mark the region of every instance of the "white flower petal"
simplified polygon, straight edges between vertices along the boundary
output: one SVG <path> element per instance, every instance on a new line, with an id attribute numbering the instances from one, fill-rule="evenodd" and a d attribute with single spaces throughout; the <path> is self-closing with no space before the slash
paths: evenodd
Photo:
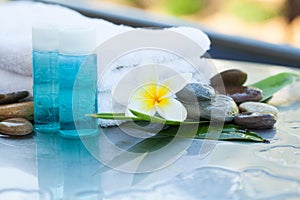
<path id="1" fill-rule="evenodd" d="M 156 71 L 156 67 L 153 65 L 148 65 L 146 66 L 138 67 L 128 72 L 124 75 L 113 89 L 112 91 L 112 95 L 114 99 L 114 100 L 123 105 L 127 105 L 132 94 L 137 88 L 143 86 L 144 84 L 151 83 L 157 83 L 158 81 L 158 77 Z"/>
<path id="2" fill-rule="evenodd" d="M 156 109 L 160 116 L 161 116 L 167 120 L 178 121 L 184 121 L 187 117 L 187 111 L 185 107 L 178 101 L 172 98 L 164 98 L 163 101 L 165 102 L 160 102 L 162 103 L 156 105 Z"/>
<path id="3" fill-rule="evenodd" d="M 129 99 L 134 91 L 135 91 L 136 87 L 137 86 L 135 82 L 130 81 L 126 82 L 125 80 L 116 85 L 118 86 L 112 89 L 112 95 L 115 101 L 123 105 L 127 105 L 129 101 Z"/>
<path id="4" fill-rule="evenodd" d="M 135 100 L 130 103 L 127 107 L 128 110 L 132 110 L 145 114 L 153 116 L 154 115 L 156 111 L 155 106 L 153 102 L 153 100 L 149 99 L 151 100 Z"/>
<path id="5" fill-rule="evenodd" d="M 177 75 L 164 80 L 161 83 L 162 85 L 168 87 L 174 94 L 184 88 L 188 82 L 192 78 L 192 74 L 190 73 L 182 73 L 184 74 L 179 74 Z"/>
<path id="6" fill-rule="evenodd" d="M 156 66 L 154 65 L 147 65 L 143 66 L 136 68 L 136 77 L 138 81 L 138 84 L 141 85 L 149 83 L 157 83 L 158 81 L 158 75 L 156 71 Z"/>

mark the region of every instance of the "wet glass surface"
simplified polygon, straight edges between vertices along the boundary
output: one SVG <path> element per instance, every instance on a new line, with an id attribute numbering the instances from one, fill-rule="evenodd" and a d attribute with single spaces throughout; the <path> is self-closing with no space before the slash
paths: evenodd
<path id="1" fill-rule="evenodd" d="M 124 172 L 104 166 L 91 152 L 91 148 L 100 152 L 108 157 L 114 155 L 115 149 L 103 146 L 101 135 L 83 140 L 85 141 L 65 139 L 53 134 L 38 133 L 21 139 L 14 138 L 0 137 L 0 199 L 28 199 L 32 200 L 39 199 L 47 200 L 68 199 L 76 200 L 86 199 L 90 200 L 99 199 L 164 199 L 168 200 L 185 199 L 278 199 L 300 199 L 300 119 L 300 83 L 296 82 L 275 95 L 271 103 L 277 106 L 279 110 L 279 120 L 273 130 L 259 131 L 260 135 L 270 140 L 271 144 L 232 142 L 218 142 L 206 157 L 201 157 L 199 153 L 204 142 L 203 140 L 195 140 L 189 148 L 184 150 L 173 162 L 153 172 L 140 174 Z M 221 68 L 240 68 L 248 73 L 249 83 L 283 71 L 295 71 L 296 69 L 237 62 L 214 60 L 215 65 Z M 128 148 L 138 141 L 122 133 L 118 128 L 117 127 L 102 129 L 118 147 Z"/>

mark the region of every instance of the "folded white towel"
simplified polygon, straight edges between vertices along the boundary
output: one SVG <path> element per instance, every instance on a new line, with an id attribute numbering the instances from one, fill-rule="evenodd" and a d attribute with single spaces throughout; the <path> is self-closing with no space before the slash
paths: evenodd
<path id="1" fill-rule="evenodd" d="M 32 62 L 31 54 L 32 48 L 31 43 L 31 30 L 32 24 L 39 22 L 45 22 L 51 24 L 57 24 L 62 26 L 66 25 L 81 24 L 89 24 L 94 25 L 97 29 L 97 40 L 98 46 L 117 35 L 134 29 L 130 27 L 121 25 L 116 25 L 101 19 L 92 19 L 84 16 L 70 9 L 60 6 L 29 2 L 21 2 L 19 1 L 0 4 L 0 25 L 1 29 L 0 34 L 0 92 L 9 92 L 19 90 L 29 90 L 32 94 Z M 175 66 L 177 71 L 187 72 L 186 63 L 170 54 L 160 54 L 150 51 L 148 52 L 142 52 L 139 57 L 134 56 L 118 62 L 111 66 L 110 70 L 101 78 L 102 82 L 98 85 L 99 93 L 99 112 L 112 112 L 111 99 L 111 89 L 125 72 L 141 63 L 144 55 L 148 55 L 148 59 L 154 63 L 167 64 L 171 64 Z M 210 43 L 209 39 L 201 30 L 187 27 L 178 27 L 169 29 L 178 33 L 180 33 L 189 38 L 202 47 L 203 52 L 199 52 L 199 56 L 209 49 Z M 116 123 L 112 121 L 101 120 L 100 123 L 103 126 L 115 125 Z"/>

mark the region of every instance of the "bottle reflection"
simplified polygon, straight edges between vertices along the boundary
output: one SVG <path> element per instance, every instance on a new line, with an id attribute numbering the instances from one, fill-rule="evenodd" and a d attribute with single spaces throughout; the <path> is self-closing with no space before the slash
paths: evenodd
<path id="1" fill-rule="evenodd" d="M 52 193 L 53 199 L 62 199 L 63 195 L 63 185 L 62 174 L 61 149 L 59 139 L 55 134 L 51 134 L 37 133 L 36 141 L 37 147 L 37 160 L 38 180 L 39 188 L 47 190 Z"/>
<path id="2" fill-rule="evenodd" d="M 81 199 L 82 196 L 87 197 L 84 199 L 101 199 L 100 176 L 95 174 L 102 164 L 92 156 L 82 143 L 81 140 L 74 140 L 63 138 L 54 134 L 37 133 L 37 152 L 38 176 L 39 188 L 47 190 L 52 193 L 53 199 L 57 200 L 62 199 Z M 98 138 L 97 136 L 84 140 L 90 140 L 88 144 L 94 145 L 97 149 Z"/>

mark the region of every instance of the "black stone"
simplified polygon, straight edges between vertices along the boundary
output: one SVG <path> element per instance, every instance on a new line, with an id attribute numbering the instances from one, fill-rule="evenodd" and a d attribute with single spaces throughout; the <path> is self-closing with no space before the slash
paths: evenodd
<path id="1" fill-rule="evenodd" d="M 4 104 L 15 103 L 22 99 L 23 99 L 29 96 L 29 92 L 27 91 L 18 91 L 20 92 L 16 92 L 4 94 L 0 94 L 0 104 Z"/>

